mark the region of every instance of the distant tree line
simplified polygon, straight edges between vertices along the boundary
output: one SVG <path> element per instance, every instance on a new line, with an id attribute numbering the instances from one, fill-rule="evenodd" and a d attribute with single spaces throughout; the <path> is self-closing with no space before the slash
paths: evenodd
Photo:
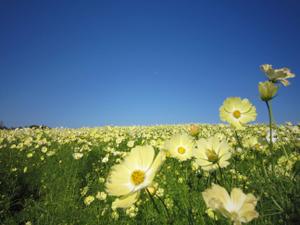
<path id="1" fill-rule="evenodd" d="M 5 126 L 4 122 L 2 121 L 0 121 L 0 130 L 11 130 L 15 129 L 28 128 L 44 129 L 46 129 L 51 128 L 45 125 L 33 125 L 25 126 L 13 127 L 9 127 Z"/>

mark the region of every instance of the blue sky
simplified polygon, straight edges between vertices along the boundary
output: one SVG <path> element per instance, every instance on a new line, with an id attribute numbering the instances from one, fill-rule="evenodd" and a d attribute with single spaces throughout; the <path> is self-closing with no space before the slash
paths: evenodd
<path id="1" fill-rule="evenodd" d="M 267 62 L 275 67 L 288 67 L 298 76 L 291 80 L 292 85 L 287 88 L 282 87 L 273 103 L 275 120 L 281 123 L 285 121 L 300 122 L 300 108 L 299 104 L 300 90 L 300 4 L 298 0 L 272 1 L 173 1 L 144 1 L 140 0 L 134 1 L 29 1 L 5 0 L 0 2 L 0 76 L 1 80 L 0 97 L 0 119 L 8 126 L 17 126 L 35 124 L 44 124 L 54 127 L 60 126 L 71 127 L 111 125 L 140 125 L 190 123 L 220 123 L 218 110 L 225 98 L 232 96 L 238 96 L 249 99 L 257 108 L 257 122 L 267 122 L 267 113 L 264 103 L 258 99 L 257 83 L 266 79 L 258 67 Z"/>

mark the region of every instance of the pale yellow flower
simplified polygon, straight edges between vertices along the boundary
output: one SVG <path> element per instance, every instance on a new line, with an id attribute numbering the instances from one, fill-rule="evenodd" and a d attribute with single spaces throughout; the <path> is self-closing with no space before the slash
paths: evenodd
<path id="1" fill-rule="evenodd" d="M 246 223 L 258 217 L 259 213 L 255 209 L 257 202 L 257 198 L 252 194 L 244 194 L 242 190 L 238 188 L 233 188 L 230 195 L 228 193 L 225 188 L 218 185 L 213 184 L 211 188 L 205 190 L 202 195 L 207 207 L 212 209 L 215 211 L 219 212 L 224 216 L 233 221 L 234 225 L 241 225 L 241 223 Z"/>
<path id="2" fill-rule="evenodd" d="M 94 196 L 90 196 L 92 195 L 88 196 L 84 199 L 84 204 L 88 206 L 89 205 L 95 200 Z"/>
<path id="3" fill-rule="evenodd" d="M 227 122 L 237 129 L 244 129 L 243 125 L 247 123 L 255 120 L 257 115 L 255 106 L 254 106 L 250 103 L 248 99 L 242 99 L 238 97 L 230 97 L 225 100 L 223 104 L 219 109 L 220 113 L 220 117 L 222 121 Z"/>
<path id="4" fill-rule="evenodd" d="M 292 78 L 295 77 L 295 73 L 294 75 L 290 70 L 291 69 L 286 68 L 274 69 L 273 70 L 272 65 L 268 64 L 263 64 L 265 65 L 261 65 L 261 69 L 266 75 L 270 81 L 275 82 L 281 82 L 284 86 L 288 86 L 289 84 L 288 78 Z"/>
<path id="5" fill-rule="evenodd" d="M 110 195 L 117 196 L 121 197 L 114 201 L 112 207 L 115 208 L 126 208 L 130 206 L 135 203 L 138 198 L 140 190 L 141 190 L 151 185 L 156 173 L 157 173 L 165 159 L 165 152 L 161 150 L 158 154 L 155 159 L 155 152 L 152 146 L 137 146 L 131 150 L 131 151 L 120 164 L 113 166 L 107 180 L 106 185 L 106 192 Z"/>
<path id="6" fill-rule="evenodd" d="M 278 90 L 278 86 L 276 86 L 273 82 L 267 81 L 263 82 L 259 82 L 258 88 L 259 90 L 261 100 L 266 101 L 268 101 L 275 97 L 276 94 Z"/>
<path id="7" fill-rule="evenodd" d="M 116 199 L 112 204 L 112 209 L 114 210 L 118 208 L 126 208 L 130 207 L 138 200 L 140 193 L 138 190 L 137 192 L 131 193 L 133 194 L 126 195 Z"/>
<path id="8" fill-rule="evenodd" d="M 169 152 L 170 156 L 178 159 L 182 161 L 184 161 L 193 157 L 193 155 L 195 144 L 193 138 L 186 134 L 176 134 L 170 139 L 166 141 L 163 148 Z"/>
<path id="9" fill-rule="evenodd" d="M 231 149 L 227 142 L 225 140 L 221 141 L 219 139 L 216 135 L 207 139 L 202 138 L 197 141 L 197 148 L 195 151 L 195 163 L 200 166 L 204 170 L 208 171 L 209 170 L 214 170 L 220 168 L 218 167 L 223 168 L 229 165 L 228 159 L 229 160 L 231 156 Z"/>

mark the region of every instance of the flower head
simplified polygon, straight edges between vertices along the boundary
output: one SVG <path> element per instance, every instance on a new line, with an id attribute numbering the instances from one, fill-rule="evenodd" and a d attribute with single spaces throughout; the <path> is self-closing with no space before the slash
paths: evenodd
<path id="1" fill-rule="evenodd" d="M 122 196 L 113 203 L 113 208 L 126 208 L 132 205 L 138 198 L 140 190 L 149 186 L 152 182 L 155 176 L 165 159 L 165 152 L 160 151 L 154 160 L 155 153 L 152 146 L 137 146 L 131 150 L 131 151 L 120 164 L 113 166 L 107 180 L 106 185 L 106 191 L 109 195 L 118 196 Z"/>
<path id="2" fill-rule="evenodd" d="M 223 168 L 229 165 L 228 159 L 229 160 L 231 156 L 230 147 L 225 140 L 221 141 L 215 136 L 214 136 L 207 139 L 202 138 L 197 141 L 197 148 L 195 151 L 195 159 L 196 157 L 195 163 L 199 165 L 204 170 L 212 170 L 216 169 L 220 167 Z"/>
<path id="3" fill-rule="evenodd" d="M 233 188 L 231 192 L 230 197 L 225 188 L 218 185 L 213 184 L 211 188 L 205 190 L 202 195 L 207 207 L 212 209 L 215 211 L 219 212 L 224 216 L 228 218 L 235 223 L 233 225 L 240 225 L 241 223 L 245 223 L 249 222 L 260 215 L 258 213 L 255 209 L 257 202 L 256 197 L 252 194 L 245 194 L 241 189 L 237 188 Z"/>
<path id="4" fill-rule="evenodd" d="M 243 125 L 256 119 L 256 108 L 250 103 L 248 99 L 242 99 L 238 97 L 230 97 L 225 100 L 223 104 L 220 108 L 219 110 L 220 112 L 220 116 L 221 120 L 229 123 L 233 126 L 238 129 L 243 129 Z"/>
<path id="5" fill-rule="evenodd" d="M 261 100 L 266 101 L 268 101 L 272 99 L 276 94 L 278 90 L 278 86 L 276 86 L 273 82 L 267 81 L 263 82 L 259 82 L 259 86 L 258 87 L 260 95 Z"/>
<path id="6" fill-rule="evenodd" d="M 286 68 L 274 69 L 273 70 L 272 65 L 268 64 L 264 64 L 262 65 L 261 66 L 261 70 L 265 73 L 269 80 L 270 81 L 275 83 L 280 82 L 285 86 L 288 86 L 289 84 L 288 78 L 292 78 L 295 77 L 295 73 L 294 75 L 290 70 L 291 69 Z"/>
<path id="7" fill-rule="evenodd" d="M 171 139 L 166 141 L 164 145 L 164 149 L 165 149 L 169 152 L 170 156 L 179 159 L 180 161 L 184 161 L 193 157 L 194 145 L 195 145 L 194 141 L 189 135 L 185 134 L 176 134 L 178 135 L 174 135 Z"/>

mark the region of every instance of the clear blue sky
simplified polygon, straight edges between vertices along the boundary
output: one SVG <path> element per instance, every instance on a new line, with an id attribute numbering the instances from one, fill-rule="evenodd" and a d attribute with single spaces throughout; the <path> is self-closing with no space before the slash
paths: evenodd
<path id="1" fill-rule="evenodd" d="M 1 0 L 0 6 L 0 119 L 8 126 L 17 126 L 33 124 L 45 124 L 51 126 L 82 127 L 80 126 L 170 124 L 196 122 L 203 123 L 220 123 L 218 109 L 226 97 L 237 96 L 249 99 L 258 109 L 258 122 L 267 121 L 266 107 L 258 98 L 257 83 L 266 79 L 258 67 L 267 62 L 275 67 L 289 67 L 298 76 L 291 80 L 292 85 L 287 88 L 281 88 L 278 96 L 274 101 L 275 118 L 277 122 L 291 121 L 300 123 L 300 0 L 261 1 L 186 1 L 123 0 L 117 1 L 69 1 L 65 0 L 53 1 L 33 1 Z"/>

